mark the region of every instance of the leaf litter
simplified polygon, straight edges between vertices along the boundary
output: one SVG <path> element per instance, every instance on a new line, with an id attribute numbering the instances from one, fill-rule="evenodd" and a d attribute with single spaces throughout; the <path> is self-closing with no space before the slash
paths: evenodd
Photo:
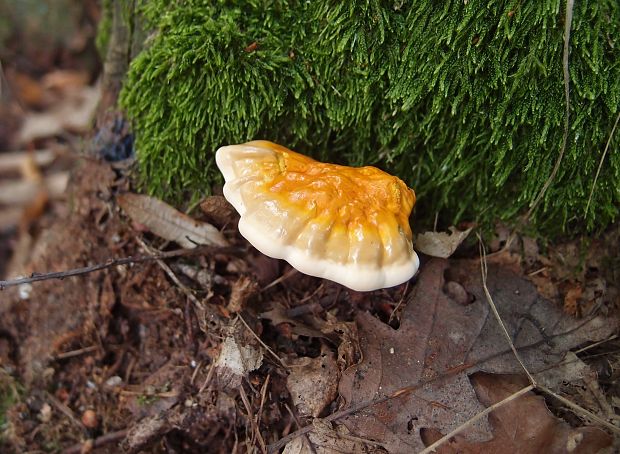
<path id="1" fill-rule="evenodd" d="M 381 441 L 390 452 L 420 452 L 425 447 L 420 435 L 421 429 L 433 429 L 448 432 L 465 423 L 484 408 L 474 392 L 469 375 L 478 371 L 491 372 L 497 374 L 518 373 L 522 371 L 485 300 L 477 261 L 447 261 L 435 259 L 425 265 L 401 317 L 399 330 L 395 330 L 368 314 L 363 312 L 357 316 L 363 361 L 345 372 L 339 390 L 350 407 L 395 394 L 401 390 L 407 390 L 396 397 L 371 406 L 347 418 L 344 422 L 351 431 Z M 567 350 L 589 341 L 597 342 L 608 337 L 615 331 L 616 322 L 602 317 L 575 321 L 538 296 L 533 285 L 523 278 L 501 268 L 492 267 L 489 274 L 489 287 L 496 305 L 528 369 L 535 378 L 556 389 L 564 380 L 579 379 L 550 372 L 560 364 Z M 481 442 L 491 438 L 493 431 L 486 420 L 481 420 L 467 431 L 470 442 Z M 471 297 L 471 301 L 454 300 L 443 291 L 447 280 L 460 284 Z"/>
<path id="2" fill-rule="evenodd" d="M 36 253 L 24 259 L 19 273 L 66 268 L 133 254 L 145 245 L 177 240 L 186 248 L 209 240 L 209 235 L 221 235 L 228 246 L 205 255 L 169 259 L 161 266 L 156 263 L 121 266 L 80 278 L 36 284 L 26 300 L 16 290 L 3 292 L 0 340 L 7 339 L 9 350 L 0 356 L 26 388 L 25 394 L 9 413 L 11 447 L 37 449 L 52 441 L 77 453 L 90 443 L 102 452 L 118 452 L 117 443 L 126 452 L 157 451 L 156 445 L 187 452 L 265 452 L 284 448 L 286 453 L 382 452 L 418 452 L 524 386 L 521 370 L 484 297 L 478 260 L 424 259 L 421 273 L 410 284 L 369 293 L 351 292 L 333 283 L 299 274 L 281 262 L 261 256 L 236 235 L 221 198 L 202 203 L 202 216 L 225 232 L 209 227 L 206 234 L 199 229 L 208 222 L 190 217 L 160 201 L 129 193 L 122 171 L 111 171 L 106 164 L 86 160 L 70 184 L 72 210 L 63 214 L 35 244 Z M 489 257 L 488 287 L 520 355 L 538 383 L 577 401 L 607 421 L 618 422 L 597 381 L 597 372 L 573 353 L 612 336 L 617 322 L 611 314 L 574 318 L 540 296 L 514 258 Z M 438 448 L 438 452 L 534 452 L 542 447 L 561 452 L 592 452 L 610 443 L 609 435 L 555 403 L 530 392 L 492 411 Z M 92 429 L 70 422 L 92 414 L 99 425 Z M 52 389 L 56 403 L 38 390 Z M 527 414 L 531 424 L 520 424 Z M 538 266 L 539 256 L 530 265 Z"/>

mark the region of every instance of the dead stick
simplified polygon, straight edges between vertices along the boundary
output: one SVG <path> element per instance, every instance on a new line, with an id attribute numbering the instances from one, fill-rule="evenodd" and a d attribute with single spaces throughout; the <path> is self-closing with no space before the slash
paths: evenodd
<path id="1" fill-rule="evenodd" d="M 127 435 L 128 431 L 127 429 L 123 429 L 118 431 L 109 433 L 96 438 L 92 442 L 92 448 L 97 448 L 105 445 L 106 444 L 121 440 Z M 83 443 L 79 443 L 69 448 L 65 452 L 65 454 L 80 454 L 85 446 L 89 444 L 90 440 Z"/>
<path id="2" fill-rule="evenodd" d="M 214 251 L 236 255 L 238 253 L 237 249 L 226 247 L 225 248 L 210 246 L 200 246 L 193 249 L 181 249 L 165 252 L 155 255 L 144 255 L 135 257 L 131 256 L 123 258 L 111 259 L 105 262 L 91 266 L 66 270 L 66 271 L 42 273 L 33 273 L 28 277 L 6 280 L 0 280 L 0 291 L 13 286 L 47 280 L 58 279 L 62 280 L 68 277 L 78 276 L 109 268 L 114 266 L 159 260 L 169 258 L 183 256 L 199 255 Z"/>

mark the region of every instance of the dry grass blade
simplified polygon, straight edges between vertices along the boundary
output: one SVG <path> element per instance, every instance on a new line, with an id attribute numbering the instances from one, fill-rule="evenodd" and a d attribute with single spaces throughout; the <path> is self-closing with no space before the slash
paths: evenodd
<path id="1" fill-rule="evenodd" d="M 475 422 L 494 410 L 516 399 L 526 393 L 534 389 L 534 385 L 528 385 L 528 386 L 511 395 L 505 399 L 492 405 L 476 415 L 465 423 L 461 425 L 435 442 L 419 453 L 420 454 L 427 454 L 432 452 L 441 445 L 468 427 L 469 427 Z"/>
<path id="2" fill-rule="evenodd" d="M 481 272 L 483 289 L 488 303 L 506 338 L 515 357 L 518 361 L 525 372 L 530 382 L 531 383 L 536 386 L 536 382 L 535 380 L 526 367 L 515 347 L 511 337 L 507 330 L 503 321 L 493 301 L 487 285 L 487 270 L 486 251 L 479 233 L 478 235 L 480 252 Z"/>
<path id="3" fill-rule="evenodd" d="M 257 340 L 284 368 L 288 369 L 288 365 L 267 345 L 263 342 L 260 338 L 251 328 L 240 314 L 236 315 L 239 318 L 246 328 Z"/>
<path id="4" fill-rule="evenodd" d="M 252 439 L 256 438 L 263 453 L 266 454 L 267 452 L 266 444 L 263 438 L 256 420 L 254 418 L 253 411 L 246 392 L 243 386 L 239 386 L 240 396 L 245 407 L 247 412 L 247 416 L 250 422 L 252 429 L 253 434 Z M 252 440 L 252 444 L 255 442 Z"/>
<path id="5" fill-rule="evenodd" d="M 590 205 L 596 185 L 598 179 L 602 168 L 602 166 L 608 152 L 611 142 L 620 119 L 620 113 L 619 113 L 612 128 L 611 132 L 608 139 L 602 156 L 601 157 L 595 176 L 590 193 L 586 207 L 584 217 L 587 217 Z"/>
<path id="6" fill-rule="evenodd" d="M 620 435 L 620 428 L 608 422 L 589 411 L 565 398 L 559 395 L 546 387 L 541 385 L 537 385 L 537 389 L 553 397 L 561 402 L 572 410 L 576 413 L 579 413 L 584 416 L 591 419 L 591 420 L 600 424 L 613 432 L 618 435 Z"/>
<path id="7" fill-rule="evenodd" d="M 176 275 L 168 265 L 162 260 L 157 259 L 156 262 L 162 269 L 166 273 L 179 289 L 181 289 L 184 293 L 195 305 L 199 305 L 200 303 L 193 293 L 180 281 Z M 155 250 L 157 249 L 152 248 L 139 238 L 136 236 L 136 240 L 147 253 L 153 255 L 151 256 L 156 256 L 162 252 Z"/>

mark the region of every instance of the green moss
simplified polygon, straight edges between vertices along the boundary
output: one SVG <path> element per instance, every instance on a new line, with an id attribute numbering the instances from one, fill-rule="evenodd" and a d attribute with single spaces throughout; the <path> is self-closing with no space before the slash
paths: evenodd
<path id="1" fill-rule="evenodd" d="M 6 371 L 0 369 L 0 441 L 4 440 L 7 427 L 7 420 L 6 413 L 19 399 L 22 388 Z"/>
<path id="2" fill-rule="evenodd" d="M 143 179 L 150 192 L 169 198 L 206 192 L 219 177 L 212 158 L 218 146 L 263 137 L 323 159 L 355 165 L 374 164 L 402 177 L 416 190 L 419 200 L 417 215 L 433 217 L 437 210 L 445 224 L 467 219 L 480 221 L 513 220 L 527 209 L 550 174 L 561 148 L 565 108 L 562 69 L 564 5 L 559 1 L 440 2 L 337 1 L 159 1 L 144 2 L 144 15 L 155 33 L 145 50 L 131 64 L 121 101 L 134 125 Z M 601 229 L 617 217 L 620 204 L 620 133 L 613 138 L 586 217 L 585 208 L 594 177 L 620 104 L 620 5 L 616 0 L 577 3 L 574 10 L 570 52 L 571 118 L 568 146 L 560 169 L 532 220 L 541 232 L 570 232 Z"/>

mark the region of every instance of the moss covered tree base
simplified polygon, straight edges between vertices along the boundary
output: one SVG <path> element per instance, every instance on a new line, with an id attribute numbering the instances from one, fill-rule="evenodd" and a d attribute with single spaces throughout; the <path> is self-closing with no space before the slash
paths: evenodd
<path id="1" fill-rule="evenodd" d="M 416 190 L 419 201 L 417 216 L 434 216 L 437 211 L 446 223 L 466 218 L 482 222 L 499 219 L 510 220 L 527 210 L 552 172 L 562 145 L 565 111 L 562 57 L 565 4 L 559 1 L 448 1 L 444 2 L 356 1 L 198 1 L 170 2 L 161 0 L 145 2 L 143 13 L 154 33 L 145 44 L 145 50 L 132 62 L 122 95 L 122 103 L 134 124 L 143 179 L 150 191 L 169 198 L 206 192 L 219 177 L 212 159 L 218 146 L 259 138 L 269 139 L 319 158 L 354 165 L 376 165 L 401 177 Z M 570 120 L 568 140 L 563 162 L 532 219 L 539 230 L 554 233 L 602 229 L 617 217 L 620 204 L 620 134 L 610 138 L 620 102 L 620 4 L 615 0 L 575 3 L 570 38 Z M 587 214 L 586 205 L 608 139 L 609 145 Z"/>

